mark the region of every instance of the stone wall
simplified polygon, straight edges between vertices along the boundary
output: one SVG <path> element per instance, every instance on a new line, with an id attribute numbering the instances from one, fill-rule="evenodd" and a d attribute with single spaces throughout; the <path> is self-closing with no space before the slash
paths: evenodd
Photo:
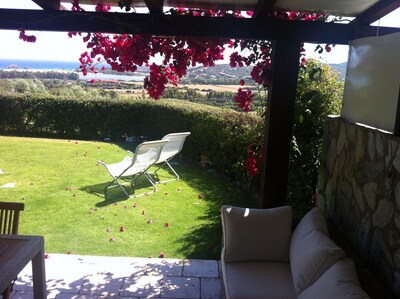
<path id="1" fill-rule="evenodd" d="M 325 210 L 327 216 L 346 237 L 364 261 L 385 285 L 398 299 L 400 296 L 400 138 L 386 132 L 356 124 L 347 122 L 339 117 L 329 117 L 326 124 L 322 158 L 319 176 L 317 202 L 318 206 Z"/>

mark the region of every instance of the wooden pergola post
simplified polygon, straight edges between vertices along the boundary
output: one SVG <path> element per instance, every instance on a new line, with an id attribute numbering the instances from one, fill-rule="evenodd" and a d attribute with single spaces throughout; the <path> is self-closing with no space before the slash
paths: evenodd
<path id="1" fill-rule="evenodd" d="M 272 59 L 273 69 L 272 82 L 267 101 L 267 109 L 265 122 L 265 126 L 263 170 L 261 180 L 260 201 L 259 208 L 268 208 L 286 205 L 286 196 L 288 177 L 288 170 L 292 136 L 295 101 L 299 68 L 300 53 L 301 41 L 283 40 L 273 41 L 273 54 Z"/>

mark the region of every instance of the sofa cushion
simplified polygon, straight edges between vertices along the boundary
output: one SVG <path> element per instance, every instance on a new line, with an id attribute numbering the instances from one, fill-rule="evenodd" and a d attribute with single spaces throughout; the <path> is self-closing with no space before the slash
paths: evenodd
<path id="1" fill-rule="evenodd" d="M 224 249 L 223 258 L 226 262 L 249 261 L 266 261 L 285 262 L 289 261 L 289 250 L 291 234 L 292 214 L 291 207 L 287 206 L 270 209 L 253 209 L 228 206 L 223 206 L 221 212 L 223 231 L 223 245 Z"/>
<path id="2" fill-rule="evenodd" d="M 234 263 L 222 263 L 222 268 L 226 299 L 267 299 L 269 298 L 292 299 L 297 297 L 296 291 L 294 290 L 289 263 L 265 262 L 238 262 Z"/>
<path id="3" fill-rule="evenodd" d="M 329 269 L 334 263 L 340 259 L 345 257 L 345 253 L 324 233 L 318 229 L 316 229 L 310 232 L 299 230 L 296 228 L 292 236 L 290 251 L 290 257 L 291 269 L 293 277 L 294 286 L 298 294 L 319 279 L 325 271 Z"/>
<path id="4" fill-rule="evenodd" d="M 327 235 L 329 235 L 324 213 L 321 208 L 315 207 L 306 214 L 299 223 L 296 228 L 296 229 L 302 231 L 304 235 L 310 232 L 315 229 L 319 229 Z"/>
<path id="5" fill-rule="evenodd" d="M 317 299 L 322 298 L 326 299 L 349 298 L 355 299 L 370 298 L 361 288 L 358 281 L 355 267 L 353 261 L 347 258 L 338 261 L 331 267 L 312 285 L 304 290 L 298 297 L 298 299 Z"/>

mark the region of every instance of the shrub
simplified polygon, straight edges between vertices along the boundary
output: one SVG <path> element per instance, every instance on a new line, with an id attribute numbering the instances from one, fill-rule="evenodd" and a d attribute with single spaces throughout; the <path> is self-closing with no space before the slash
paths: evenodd
<path id="1" fill-rule="evenodd" d="M 192 133 L 185 143 L 182 153 L 187 159 L 201 163 L 234 180 L 239 180 L 243 182 L 246 175 L 245 170 L 241 165 L 248 145 L 254 139 L 255 129 L 262 120 L 254 114 L 246 114 L 227 109 L 222 109 L 199 104 L 173 100 L 163 101 L 101 98 L 95 99 L 88 99 L 64 97 L 58 97 L 47 95 L 37 96 L 27 94 L 18 96 L 0 95 L 0 128 L 0 133 L 13 133 L 37 136 L 52 136 L 66 138 L 99 139 L 110 138 L 114 141 L 121 141 L 124 136 L 141 136 L 145 139 L 151 140 L 158 139 L 169 133 L 188 131 Z"/>
<path id="2" fill-rule="evenodd" d="M 339 114 L 340 110 L 343 90 L 343 82 L 338 80 L 338 74 L 332 71 L 329 66 L 315 60 L 308 60 L 307 67 L 300 70 L 295 107 L 295 114 L 293 132 L 294 138 L 289 167 L 288 198 L 288 203 L 296 207 L 303 212 L 311 208 L 313 204 L 312 197 L 316 190 L 319 164 L 322 146 L 322 141 L 326 119 L 329 114 Z"/>

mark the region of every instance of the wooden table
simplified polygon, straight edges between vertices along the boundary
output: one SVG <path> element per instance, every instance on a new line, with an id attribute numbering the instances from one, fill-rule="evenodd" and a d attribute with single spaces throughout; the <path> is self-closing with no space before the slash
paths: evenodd
<path id="1" fill-rule="evenodd" d="M 44 251 L 44 240 L 42 236 L 12 235 L 6 235 L 0 234 L 0 293 L 4 291 L 26 265 L 32 260 L 33 288 L 35 299 L 46 299 L 46 281 L 45 274 Z"/>

